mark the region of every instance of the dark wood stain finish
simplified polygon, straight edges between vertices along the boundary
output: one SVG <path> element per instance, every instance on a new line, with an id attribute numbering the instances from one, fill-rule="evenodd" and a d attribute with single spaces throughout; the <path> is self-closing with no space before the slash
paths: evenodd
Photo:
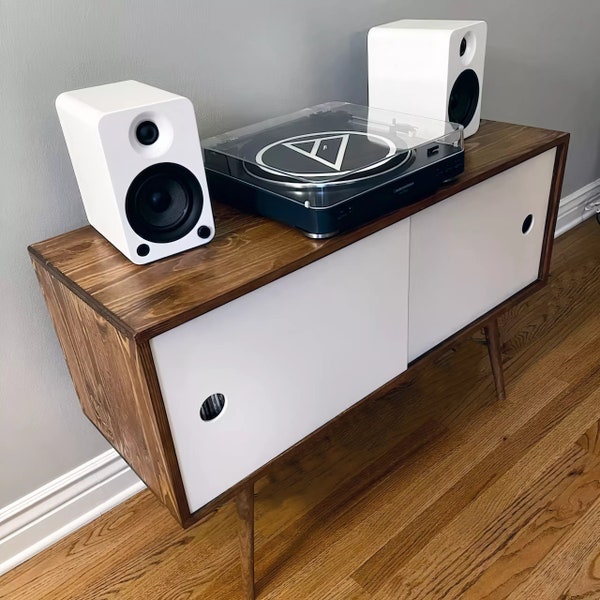
<path id="1" fill-rule="evenodd" d="M 550 268 L 552 254 L 554 231 L 555 231 L 566 163 L 568 149 L 569 139 L 568 137 L 564 140 L 557 147 L 553 175 L 550 192 L 550 196 L 549 205 L 545 228 L 544 239 L 540 264 L 539 279 L 545 283 L 548 277 Z"/>
<path id="2" fill-rule="evenodd" d="M 134 340 L 125 336 L 39 265 L 33 262 L 78 396 L 84 413 L 177 519 L 182 524 L 189 516 L 169 428 L 167 424 L 148 343 L 137 345 Z"/>
<path id="3" fill-rule="evenodd" d="M 241 488 L 235 499 L 238 519 L 238 539 L 240 547 L 241 565 L 241 575 L 244 600 L 254 600 L 255 596 L 254 581 L 254 484 L 251 481 Z"/>
<path id="4" fill-rule="evenodd" d="M 539 279 L 438 346 L 434 351 L 447 347 L 468 331 L 486 324 L 543 286 L 547 276 L 569 134 L 495 122 L 483 122 L 479 132 L 466 142 L 466 169 L 462 176 L 433 195 L 353 231 L 322 241 L 311 240 L 289 227 L 215 203 L 217 234 L 211 244 L 142 267 L 132 264 L 90 226 L 32 245 L 29 250 L 84 412 L 185 528 L 191 525 L 237 494 L 242 494 L 255 479 L 272 467 L 270 463 L 193 514 L 189 512 L 149 344 L 151 338 L 289 273 L 549 149 L 558 148 Z M 399 383 L 395 379 L 359 403 L 369 402 Z M 499 338 L 493 350 L 497 357 L 495 373 L 497 383 L 501 367 Z M 307 438 L 318 439 L 331 426 L 331 422 Z M 283 454 L 293 455 L 306 439 Z"/>
<path id="5" fill-rule="evenodd" d="M 479 132 L 466 142 L 466 165 L 464 173 L 454 182 L 440 189 L 437 193 L 350 232 L 322 241 L 311 240 L 291 228 L 263 218 L 243 214 L 230 207 L 215 202 L 216 236 L 210 244 L 145 266 L 133 265 L 90 226 L 30 246 L 31 258 L 40 262 L 65 284 L 126 335 L 140 339 L 148 339 L 245 294 L 463 190 L 553 147 L 560 148 L 552 196 L 555 201 L 559 198 L 568 134 L 547 130 L 494 122 L 483 122 Z M 555 214 L 549 217 L 547 227 L 557 219 Z"/>
<path id="6" fill-rule="evenodd" d="M 485 325 L 485 331 L 488 347 L 488 351 L 494 380 L 497 396 L 499 400 L 506 400 L 504 378 L 501 351 L 501 343 L 498 322 L 498 318 L 493 318 Z"/>

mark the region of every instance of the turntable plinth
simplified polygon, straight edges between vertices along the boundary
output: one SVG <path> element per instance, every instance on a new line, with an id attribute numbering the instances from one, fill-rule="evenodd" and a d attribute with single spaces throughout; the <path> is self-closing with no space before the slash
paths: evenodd
<path id="1" fill-rule="evenodd" d="M 384 393 L 416 360 L 477 327 L 485 327 L 498 398 L 505 396 L 497 316 L 546 284 L 568 143 L 568 134 L 510 124 L 483 122 L 478 133 L 466 141 L 466 171 L 455 181 L 423 199 L 347 233 L 322 241 L 311 240 L 289 227 L 215 204 L 217 235 L 209 245 L 145 266 L 134 266 L 89 226 L 31 246 L 29 251 L 84 412 L 185 528 L 235 496 L 240 517 L 245 598 L 253 598 L 253 482 L 269 468 L 269 463 L 292 449 L 301 453 L 307 439 L 362 400 Z"/>

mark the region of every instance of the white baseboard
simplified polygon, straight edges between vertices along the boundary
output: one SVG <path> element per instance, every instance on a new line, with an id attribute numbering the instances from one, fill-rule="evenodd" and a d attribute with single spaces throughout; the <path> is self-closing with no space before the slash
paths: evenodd
<path id="1" fill-rule="evenodd" d="M 595 214 L 593 210 L 585 210 L 585 207 L 589 204 L 600 199 L 600 179 L 597 180 L 583 187 L 569 195 L 561 199 L 560 203 L 557 223 L 555 231 L 555 237 L 559 236 Z"/>
<path id="2" fill-rule="evenodd" d="M 0 575 L 11 569 L 145 488 L 144 484 L 114 450 L 109 450 L 0 510 Z"/>

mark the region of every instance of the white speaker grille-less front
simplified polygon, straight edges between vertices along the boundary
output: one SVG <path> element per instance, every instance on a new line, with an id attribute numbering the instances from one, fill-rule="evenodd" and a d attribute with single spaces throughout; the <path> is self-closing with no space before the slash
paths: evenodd
<path id="1" fill-rule="evenodd" d="M 475 134 L 479 126 L 487 30 L 485 21 L 401 20 L 372 28 L 368 35 L 368 68 L 369 106 L 459 123 L 465 127 L 465 137 Z"/>
<path id="2" fill-rule="evenodd" d="M 144 264 L 207 243 L 214 235 L 214 222 L 193 106 L 188 99 L 136 81 L 125 81 L 63 93 L 56 100 L 57 110 L 89 222 L 95 228 L 130 260 L 138 264 Z"/>

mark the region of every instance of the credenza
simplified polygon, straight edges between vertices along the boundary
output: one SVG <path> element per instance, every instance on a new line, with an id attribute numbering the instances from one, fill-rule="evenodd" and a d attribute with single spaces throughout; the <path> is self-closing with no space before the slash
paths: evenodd
<path id="1" fill-rule="evenodd" d="M 241 559 L 245 598 L 254 598 L 253 516 L 254 482 L 277 459 L 367 397 L 386 391 L 416 360 L 475 328 L 484 327 L 498 398 L 505 396 L 497 316 L 543 286 L 547 280 L 569 137 L 566 133 L 484 120 L 478 133 L 466 141 L 465 173 L 432 195 L 349 232 L 327 240 L 315 241 L 284 225 L 239 212 L 215 200 L 216 238 L 208 245 L 142 267 L 131 263 L 89 226 L 30 246 L 29 251 L 84 413 L 185 528 L 228 500 L 235 499 L 240 517 Z"/>

